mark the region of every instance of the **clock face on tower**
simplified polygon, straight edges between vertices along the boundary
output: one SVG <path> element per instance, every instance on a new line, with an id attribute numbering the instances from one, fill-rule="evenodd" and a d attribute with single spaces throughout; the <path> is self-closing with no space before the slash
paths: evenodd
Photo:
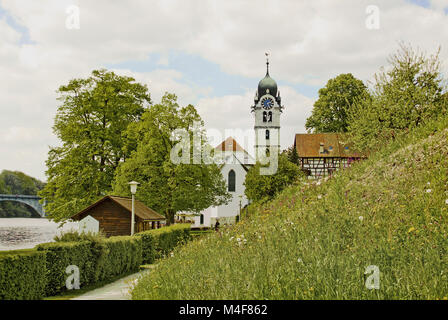
<path id="1" fill-rule="evenodd" d="M 271 98 L 267 97 L 266 97 L 262 99 L 261 104 L 263 108 L 267 110 L 272 108 L 274 106 L 274 102 Z"/>

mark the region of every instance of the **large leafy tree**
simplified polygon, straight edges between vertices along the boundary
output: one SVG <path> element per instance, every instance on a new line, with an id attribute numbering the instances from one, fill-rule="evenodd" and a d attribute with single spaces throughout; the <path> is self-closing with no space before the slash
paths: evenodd
<path id="1" fill-rule="evenodd" d="M 271 199 L 278 193 L 288 186 L 292 184 L 302 177 L 304 176 L 299 167 L 288 159 L 287 153 L 281 153 L 278 158 L 278 165 L 277 172 L 272 175 L 264 175 L 260 174 L 260 169 L 263 165 L 258 161 L 255 166 L 250 168 L 246 176 L 245 183 L 245 194 L 247 198 L 253 201 L 259 201 Z"/>
<path id="2" fill-rule="evenodd" d="M 407 45 L 401 44 L 399 50 L 389 58 L 390 66 L 386 69 L 382 69 L 375 77 L 374 91 L 371 100 L 358 102 L 351 110 L 349 130 L 351 140 L 358 149 L 362 150 L 374 148 L 386 140 L 394 137 L 399 133 L 416 127 L 428 120 L 446 112 L 448 101 L 444 86 L 439 57 L 439 50 L 435 55 L 429 56 Z"/>
<path id="3" fill-rule="evenodd" d="M 106 193 L 110 190 L 115 171 L 119 164 L 127 158 L 131 150 L 124 148 L 125 140 L 121 135 L 130 124 L 138 121 L 146 108 L 151 102 L 147 87 L 138 83 L 131 77 L 120 76 L 106 70 L 94 70 L 89 78 L 83 79 L 74 79 L 59 88 L 59 99 L 62 103 L 57 112 L 53 129 L 55 133 L 62 142 L 62 146 L 51 148 L 46 162 L 48 182 L 44 189 L 40 192 L 40 196 L 46 199 L 46 211 L 51 219 L 58 221 L 65 220 Z"/>
<path id="4" fill-rule="evenodd" d="M 336 132 L 346 132 L 348 128 L 348 116 L 350 108 L 356 101 L 361 100 L 369 99 L 369 94 L 367 88 L 361 80 L 355 78 L 351 73 L 346 74 L 342 74 L 328 81 L 325 87 L 319 90 L 319 98 L 314 104 L 312 115 L 306 120 L 306 129 L 317 133 Z"/>
<path id="5" fill-rule="evenodd" d="M 166 216 L 168 223 L 172 223 L 176 213 L 181 211 L 198 212 L 206 208 L 226 203 L 230 199 L 225 183 L 217 164 L 205 164 L 202 160 L 198 163 L 193 163 L 193 147 L 199 151 L 207 146 L 202 120 L 193 106 L 180 107 L 174 94 L 166 93 L 160 103 L 152 106 L 144 114 L 141 121 L 130 126 L 126 132 L 127 148 L 131 149 L 136 148 L 130 157 L 118 167 L 113 186 L 114 194 L 125 196 L 130 196 L 128 182 L 134 180 L 140 183 L 137 192 L 136 197 L 150 207 Z M 183 150 L 191 161 L 187 163 L 178 163 L 171 158 L 172 150 L 181 143 L 180 136 L 176 133 L 183 130 L 191 146 Z M 195 145 L 192 141 L 194 137 L 200 143 Z"/>

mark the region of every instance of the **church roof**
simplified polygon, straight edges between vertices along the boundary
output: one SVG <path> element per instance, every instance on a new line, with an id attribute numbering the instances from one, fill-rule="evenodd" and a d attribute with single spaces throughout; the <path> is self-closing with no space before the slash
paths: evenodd
<path id="1" fill-rule="evenodd" d="M 215 150 L 220 151 L 237 151 L 246 152 L 236 141 L 233 137 L 229 137 L 221 143 L 217 146 L 216 145 Z"/>
<path id="2" fill-rule="evenodd" d="M 260 81 L 258 85 L 258 97 L 261 97 L 260 98 L 264 95 L 268 93 L 273 96 L 276 97 L 278 88 L 277 85 L 276 81 L 270 77 L 269 72 L 269 62 L 267 62 L 267 69 L 265 77 L 261 80 Z"/>
<path id="3" fill-rule="evenodd" d="M 247 151 L 239 145 L 233 137 L 229 137 L 221 143 L 214 148 L 217 153 L 221 153 L 225 156 L 221 156 L 220 163 L 234 163 L 233 157 L 240 163 L 244 165 L 250 165 L 255 164 L 255 161 Z"/>
<path id="4" fill-rule="evenodd" d="M 296 134 L 295 137 L 294 146 L 296 149 L 299 157 L 303 158 L 310 157 L 324 158 L 335 157 L 341 158 L 364 157 L 364 155 L 352 150 L 350 146 L 344 143 L 343 135 L 336 133 L 321 133 L 317 134 Z M 323 153 L 321 148 L 321 144 L 323 148 Z"/>

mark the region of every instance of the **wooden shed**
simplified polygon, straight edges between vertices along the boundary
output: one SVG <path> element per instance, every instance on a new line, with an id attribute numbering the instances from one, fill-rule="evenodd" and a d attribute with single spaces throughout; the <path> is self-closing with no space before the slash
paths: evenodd
<path id="1" fill-rule="evenodd" d="M 132 198 L 112 196 L 106 196 L 85 209 L 71 217 L 75 221 L 79 221 L 89 215 L 99 221 L 99 229 L 103 231 L 107 237 L 123 235 L 131 235 Z M 139 232 L 151 229 L 159 228 L 161 226 L 161 222 L 166 220 L 166 218 L 143 204 L 143 203 L 135 199 L 135 224 L 134 228 L 136 233 Z"/>
<path id="2" fill-rule="evenodd" d="M 333 133 L 322 133 L 318 134 L 295 134 L 294 147 L 298 155 L 301 169 L 309 176 L 316 178 L 331 176 L 333 172 L 337 171 L 341 168 L 349 167 L 352 163 L 366 157 L 365 155 L 352 150 L 352 147 L 344 142 L 345 139 L 343 134 Z"/>

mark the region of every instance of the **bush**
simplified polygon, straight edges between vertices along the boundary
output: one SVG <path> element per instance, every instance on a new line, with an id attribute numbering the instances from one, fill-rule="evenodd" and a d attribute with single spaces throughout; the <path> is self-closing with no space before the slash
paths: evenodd
<path id="1" fill-rule="evenodd" d="M 104 279 L 109 279 L 115 276 L 138 270 L 142 262 L 142 238 L 129 236 L 121 236 L 117 237 L 112 237 L 104 241 L 107 252 L 103 267 L 104 273 L 103 272 Z"/>
<path id="2" fill-rule="evenodd" d="M 177 245 L 191 240 L 190 232 L 191 228 L 190 224 L 176 224 L 171 226 L 145 231 L 135 235 L 142 238 L 142 244 L 143 252 L 142 254 L 144 263 L 153 263 L 157 259 L 161 258 L 169 254 Z"/>
<path id="3" fill-rule="evenodd" d="M 46 294 L 48 296 L 57 294 L 65 290 L 66 280 L 69 275 L 66 272 L 66 268 L 71 265 L 75 265 L 79 268 L 81 285 L 86 285 L 96 281 L 95 272 L 97 261 L 99 259 L 94 259 L 92 248 L 92 243 L 85 241 L 80 242 L 72 242 L 46 243 L 38 245 L 37 250 L 46 252 L 46 275 L 47 279 Z"/>
<path id="4" fill-rule="evenodd" d="M 45 295 L 46 279 L 46 264 L 45 253 L 27 249 L 27 250 L 8 251 L 0 253 L 0 300 L 33 299 L 40 299 Z"/>
<path id="5" fill-rule="evenodd" d="M 77 231 L 70 231 L 60 235 L 53 238 L 54 241 L 59 242 L 72 242 L 85 241 L 83 240 L 90 241 L 98 241 L 106 239 L 104 232 L 101 229 L 100 232 L 84 232 L 80 233 Z"/>

